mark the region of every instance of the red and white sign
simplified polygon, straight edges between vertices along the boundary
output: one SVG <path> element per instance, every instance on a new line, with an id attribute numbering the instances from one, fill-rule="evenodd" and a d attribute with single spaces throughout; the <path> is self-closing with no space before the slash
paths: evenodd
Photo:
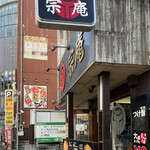
<path id="1" fill-rule="evenodd" d="M 133 144 L 134 142 L 133 146 L 133 150 L 147 150 L 146 145 L 147 144 L 146 133 L 139 133 L 139 135 L 136 131 L 133 135 Z"/>
<path id="2" fill-rule="evenodd" d="M 61 92 L 63 92 L 65 87 L 66 78 L 66 74 L 65 65 L 63 61 L 62 63 L 60 75 L 60 84 Z"/>
<path id="3" fill-rule="evenodd" d="M 11 125 L 6 125 L 5 127 L 6 137 L 6 141 L 8 146 L 11 145 L 11 139 L 12 129 Z"/>
<path id="4" fill-rule="evenodd" d="M 146 150 L 148 149 L 144 146 L 140 147 L 142 146 L 138 146 L 134 145 L 134 150 Z"/>
<path id="5" fill-rule="evenodd" d="M 142 144 L 146 144 L 147 143 L 146 138 L 146 133 L 141 133 L 140 136 L 140 140 Z"/>

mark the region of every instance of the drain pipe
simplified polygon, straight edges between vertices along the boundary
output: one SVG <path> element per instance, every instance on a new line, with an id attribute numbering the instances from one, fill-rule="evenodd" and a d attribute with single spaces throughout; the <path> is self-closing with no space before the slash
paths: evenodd
<path id="1" fill-rule="evenodd" d="M 22 109 L 22 94 L 23 96 L 22 91 L 22 78 L 23 74 L 22 76 L 23 72 L 22 65 L 23 65 L 22 61 L 23 57 L 22 59 L 23 55 L 22 57 L 23 53 L 23 44 L 22 46 L 23 42 L 22 43 L 23 39 L 23 0 L 21 0 L 21 41 L 20 56 L 20 112 Z M 20 114 L 20 124 L 22 124 L 22 114 Z"/>

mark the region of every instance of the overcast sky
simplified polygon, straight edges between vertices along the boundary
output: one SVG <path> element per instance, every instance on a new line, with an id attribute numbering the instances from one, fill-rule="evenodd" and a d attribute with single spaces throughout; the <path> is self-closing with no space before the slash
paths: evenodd
<path id="1" fill-rule="evenodd" d="M 1 4 L 1 0 L 0 1 L 0 6 Z"/>

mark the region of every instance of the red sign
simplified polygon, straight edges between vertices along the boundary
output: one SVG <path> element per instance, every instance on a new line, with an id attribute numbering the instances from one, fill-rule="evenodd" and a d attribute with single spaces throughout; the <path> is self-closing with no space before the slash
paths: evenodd
<path id="1" fill-rule="evenodd" d="M 11 145 L 11 139 L 12 129 L 10 125 L 6 125 L 5 129 L 6 135 L 6 141 L 8 146 Z"/>
<path id="2" fill-rule="evenodd" d="M 140 140 L 142 144 L 146 144 L 147 143 L 146 138 L 146 133 L 141 133 L 140 136 Z"/>
<path id="3" fill-rule="evenodd" d="M 79 2 L 79 0 L 75 0 L 65 1 L 62 0 L 61 2 L 61 6 L 62 6 L 64 7 L 60 7 L 60 11 L 59 9 L 56 9 L 56 13 L 61 17 L 67 19 L 71 19 L 76 18 L 79 14 L 79 12 L 78 14 L 76 10 L 75 13 L 73 13 L 74 9 L 74 4 Z"/>
<path id="4" fill-rule="evenodd" d="M 60 88 L 62 92 L 64 91 L 66 78 L 66 74 L 65 65 L 63 61 L 62 63 L 60 75 Z"/>
<path id="5" fill-rule="evenodd" d="M 138 146 L 134 145 L 134 150 L 146 150 L 148 149 L 144 146 L 140 147 L 142 146 Z"/>

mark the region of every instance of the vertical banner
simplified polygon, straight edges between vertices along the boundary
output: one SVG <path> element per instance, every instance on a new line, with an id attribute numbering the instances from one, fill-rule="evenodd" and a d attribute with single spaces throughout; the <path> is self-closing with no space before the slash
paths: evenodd
<path id="1" fill-rule="evenodd" d="M 5 125 L 13 125 L 13 90 L 5 90 Z"/>
<path id="2" fill-rule="evenodd" d="M 8 146 L 11 145 L 11 141 L 12 127 L 11 127 L 13 124 L 13 90 L 5 90 L 5 126 L 6 140 Z"/>
<path id="3" fill-rule="evenodd" d="M 147 150 L 149 149 L 148 138 L 150 138 L 146 135 L 148 135 L 147 120 L 148 115 L 147 114 L 147 104 L 148 100 L 149 100 L 147 95 L 143 95 L 138 97 L 137 97 L 133 99 L 132 100 L 131 106 L 132 108 L 132 145 L 133 143 L 132 148 L 134 150 Z"/>
<path id="4" fill-rule="evenodd" d="M 6 125 L 5 127 L 6 137 L 6 141 L 8 146 L 11 145 L 11 139 L 12 129 L 11 125 Z"/>

